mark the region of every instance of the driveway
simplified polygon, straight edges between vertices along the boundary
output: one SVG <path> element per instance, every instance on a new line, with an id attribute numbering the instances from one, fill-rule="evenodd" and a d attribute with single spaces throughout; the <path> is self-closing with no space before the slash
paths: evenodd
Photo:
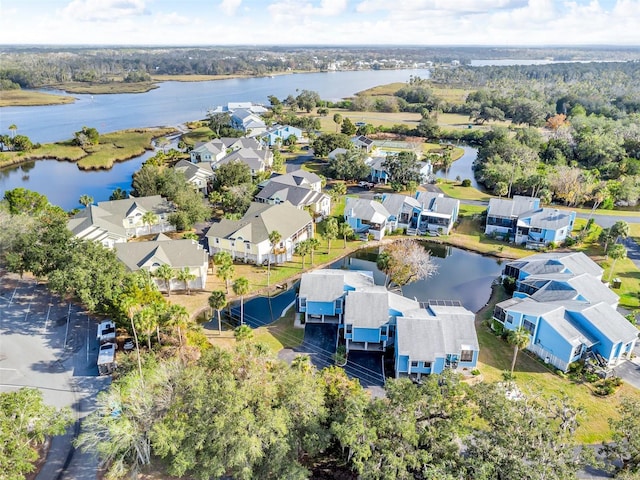
<path id="1" fill-rule="evenodd" d="M 98 348 L 96 336 L 96 321 L 90 318 L 76 306 L 62 302 L 32 280 L 20 280 L 17 276 L 4 275 L 0 283 L 0 392 L 10 392 L 23 387 L 32 387 L 40 390 L 46 403 L 58 408 L 71 407 L 76 422 L 65 435 L 54 437 L 45 463 L 36 479 L 42 480 L 63 479 L 93 480 L 97 478 L 97 459 L 92 455 L 73 451 L 72 442 L 80 429 L 80 420 L 93 409 L 93 403 L 98 392 L 109 385 L 110 377 L 98 377 L 96 364 Z"/>
<path id="2" fill-rule="evenodd" d="M 336 345 L 338 330 L 338 324 L 306 323 L 303 343 L 299 346 L 292 349 L 284 349 L 279 352 L 278 357 L 290 363 L 296 356 L 303 354 L 309 355 L 314 366 L 319 369 L 325 368 L 334 364 L 333 355 L 336 350 Z"/>
<path id="3" fill-rule="evenodd" d="M 353 378 L 357 378 L 362 386 L 368 389 L 376 387 L 382 391 L 384 386 L 383 359 L 383 354 L 379 352 L 350 351 L 348 355 L 348 361 L 345 370 L 349 377 Z"/>
<path id="4" fill-rule="evenodd" d="M 285 164 L 287 173 L 295 171 L 300 169 L 305 162 L 310 161 L 314 159 L 314 155 L 312 149 L 308 152 L 293 159 L 287 160 Z"/>

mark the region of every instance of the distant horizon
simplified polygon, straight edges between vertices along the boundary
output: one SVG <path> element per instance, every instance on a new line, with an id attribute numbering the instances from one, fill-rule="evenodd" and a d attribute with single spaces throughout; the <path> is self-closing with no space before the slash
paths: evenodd
<path id="1" fill-rule="evenodd" d="M 166 0 L 3 0 L 2 15 L 0 19 L 0 44 L 10 46 L 129 46 L 133 47 L 260 46 L 430 46 L 529 48 L 617 46 L 624 48 L 640 46 L 640 0 L 398 0 L 391 2 L 384 0 L 182 0 L 178 2 Z"/>

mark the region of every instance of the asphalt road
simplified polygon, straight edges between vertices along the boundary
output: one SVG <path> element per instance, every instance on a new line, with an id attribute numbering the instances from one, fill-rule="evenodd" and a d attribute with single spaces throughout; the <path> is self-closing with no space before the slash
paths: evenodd
<path id="1" fill-rule="evenodd" d="M 36 478 L 40 480 L 64 479 L 93 480 L 97 478 L 98 459 L 92 455 L 74 451 L 71 443 L 81 427 L 81 419 L 91 411 L 98 391 L 107 387 L 110 379 L 106 377 L 98 377 L 96 363 L 97 356 L 96 321 L 90 318 L 76 306 L 65 303 L 50 295 L 46 289 L 32 280 L 20 280 L 17 276 L 3 275 L 0 281 L 0 392 L 14 391 L 22 387 L 33 387 L 41 390 L 45 402 L 56 407 L 71 407 L 76 422 L 64 435 L 53 438 L 45 464 Z"/>

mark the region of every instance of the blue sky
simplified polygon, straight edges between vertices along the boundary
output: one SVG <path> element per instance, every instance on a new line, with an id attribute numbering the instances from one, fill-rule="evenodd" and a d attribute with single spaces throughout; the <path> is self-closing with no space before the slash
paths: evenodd
<path id="1" fill-rule="evenodd" d="M 301 0 L 0 0 L 0 44 L 111 44 L 156 45 L 205 45 L 370 44 L 455 45 L 577 45 L 581 44 L 640 45 L 640 0 Z"/>

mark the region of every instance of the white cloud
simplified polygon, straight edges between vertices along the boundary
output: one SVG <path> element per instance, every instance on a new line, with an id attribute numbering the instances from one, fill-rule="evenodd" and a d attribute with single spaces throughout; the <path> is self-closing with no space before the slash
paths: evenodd
<path id="1" fill-rule="evenodd" d="M 347 9 L 348 0 L 321 0 L 319 6 L 314 6 L 312 2 L 301 3 L 297 0 L 284 0 L 272 3 L 267 7 L 275 22 L 291 22 L 301 18 L 304 21 L 308 21 L 314 18 L 323 17 L 335 17 L 341 14 Z"/>
<path id="2" fill-rule="evenodd" d="M 146 7 L 146 0 L 74 0 L 62 10 L 62 15 L 74 20 L 87 21 L 117 21 L 125 17 L 137 16 L 144 15 L 149 13 Z"/>
<path id="3" fill-rule="evenodd" d="M 188 17 L 181 15 L 175 12 L 169 13 L 159 13 L 154 16 L 154 20 L 156 24 L 163 25 L 185 25 L 194 24 L 197 20 L 192 19 Z"/>
<path id="4" fill-rule="evenodd" d="M 242 0 L 222 0 L 220 4 L 220 9 L 226 14 L 230 16 L 234 15 L 237 10 L 240 6 L 242 2 Z"/>

